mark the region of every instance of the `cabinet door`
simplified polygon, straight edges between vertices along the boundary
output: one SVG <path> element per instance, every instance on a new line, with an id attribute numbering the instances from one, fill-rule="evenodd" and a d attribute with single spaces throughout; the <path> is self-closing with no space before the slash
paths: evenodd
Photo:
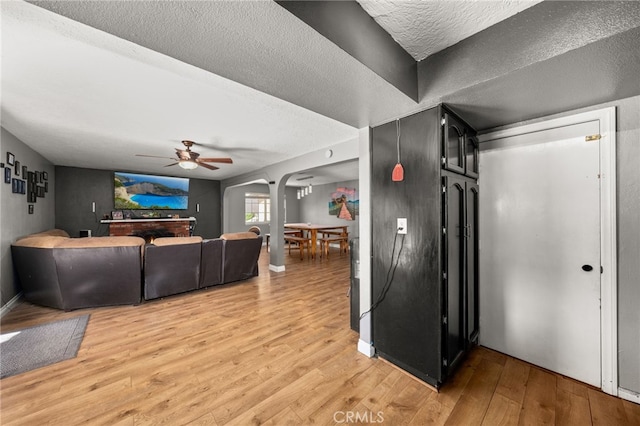
<path id="1" fill-rule="evenodd" d="M 450 370 L 465 350 L 467 338 L 465 334 L 465 273 L 464 269 L 465 259 L 465 205 L 466 201 L 465 190 L 465 181 L 461 178 L 448 176 L 443 178 L 445 189 L 444 221 L 445 225 L 444 243 L 445 249 L 444 270 L 446 274 L 444 278 L 444 307 L 445 317 L 443 321 L 446 356 L 446 364 L 445 369 Z"/>
<path id="2" fill-rule="evenodd" d="M 478 300 L 479 289 L 478 234 L 479 188 L 476 183 L 468 182 L 466 184 L 466 259 L 466 291 L 467 343 L 468 347 L 473 343 L 477 344 L 479 331 L 479 298 Z"/>
<path id="3" fill-rule="evenodd" d="M 465 173 L 463 152 L 464 146 L 464 128 L 463 124 L 450 114 L 445 112 L 442 119 L 443 130 L 442 135 L 443 139 L 442 143 L 443 161 L 443 167 L 448 170 L 459 173 Z"/>
<path id="4" fill-rule="evenodd" d="M 474 178 L 478 178 L 479 164 L 479 146 L 477 138 L 473 135 L 467 133 L 464 138 L 465 142 L 465 148 L 464 152 L 465 156 L 465 174 L 470 177 Z"/>

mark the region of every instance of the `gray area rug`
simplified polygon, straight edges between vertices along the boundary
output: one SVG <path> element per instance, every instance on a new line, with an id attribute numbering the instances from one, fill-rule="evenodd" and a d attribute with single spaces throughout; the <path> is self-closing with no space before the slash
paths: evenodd
<path id="1" fill-rule="evenodd" d="M 78 317 L 54 322 L 2 334 L 0 341 L 0 378 L 8 377 L 75 357 L 81 344 L 90 315 L 84 315 Z"/>

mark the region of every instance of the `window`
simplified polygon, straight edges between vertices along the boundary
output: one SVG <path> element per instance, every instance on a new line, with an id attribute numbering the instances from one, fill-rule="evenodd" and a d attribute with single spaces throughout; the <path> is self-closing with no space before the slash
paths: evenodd
<path id="1" fill-rule="evenodd" d="M 245 193 L 245 224 L 266 223 L 270 223 L 270 199 L 269 194 L 255 193 Z"/>

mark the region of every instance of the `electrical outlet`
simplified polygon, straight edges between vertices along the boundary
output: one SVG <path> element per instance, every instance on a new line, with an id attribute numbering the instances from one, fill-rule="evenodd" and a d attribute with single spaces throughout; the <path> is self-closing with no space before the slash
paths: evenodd
<path id="1" fill-rule="evenodd" d="M 397 218 L 397 233 L 400 234 L 407 234 L 407 218 Z"/>

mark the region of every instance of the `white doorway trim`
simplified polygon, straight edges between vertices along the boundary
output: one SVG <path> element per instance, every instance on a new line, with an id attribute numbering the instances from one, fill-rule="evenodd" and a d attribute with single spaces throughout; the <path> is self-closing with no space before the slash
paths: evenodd
<path id="1" fill-rule="evenodd" d="M 596 110 L 559 118 L 551 119 L 515 127 L 497 130 L 478 136 L 481 151 L 484 142 L 568 126 L 598 120 L 600 124 L 600 220 L 601 242 L 601 265 L 603 269 L 601 276 L 601 389 L 606 393 L 617 396 L 618 392 L 617 323 L 617 261 L 616 208 L 616 111 L 615 106 L 603 109 Z"/>

